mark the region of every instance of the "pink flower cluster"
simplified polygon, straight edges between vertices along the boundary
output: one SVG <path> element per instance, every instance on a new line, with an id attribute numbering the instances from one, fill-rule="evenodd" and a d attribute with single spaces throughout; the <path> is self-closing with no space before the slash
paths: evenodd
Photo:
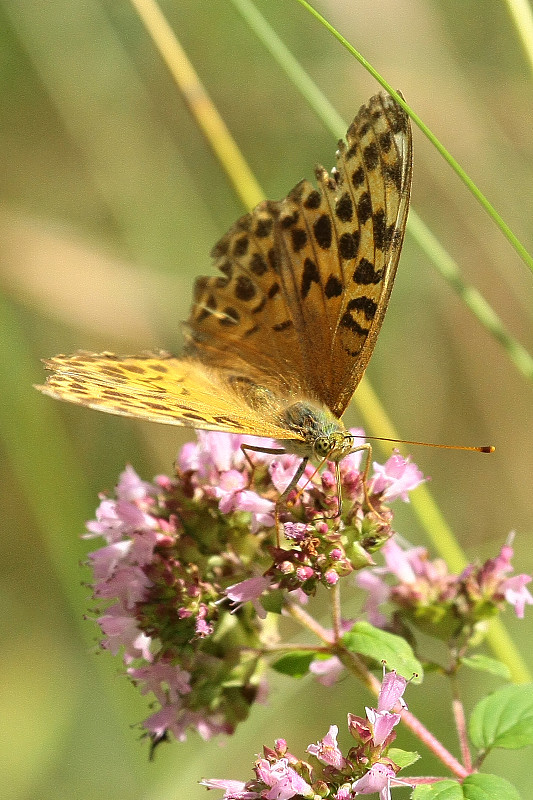
<path id="1" fill-rule="evenodd" d="M 395 540 L 388 540 L 381 550 L 385 560 L 385 566 L 361 571 L 357 576 L 357 584 L 369 593 L 365 607 L 371 622 L 378 627 L 388 627 L 388 619 L 379 608 L 386 602 L 394 606 L 397 614 L 424 630 L 444 639 L 471 631 L 477 623 L 492 617 L 507 602 L 513 606 L 516 614 L 521 619 L 524 615 L 525 606 L 533 604 L 533 597 L 527 588 L 532 578 L 526 574 L 510 575 L 513 570 L 511 562 L 513 552 L 511 536 L 496 558 L 490 559 L 480 566 L 468 565 L 459 576 L 450 572 L 442 559 L 429 560 L 428 551 L 420 547 L 403 550 Z M 382 579 L 386 575 L 394 576 L 396 582 L 390 585 Z"/>
<path id="2" fill-rule="evenodd" d="M 285 537 L 281 546 L 276 545 L 275 518 L 276 500 L 290 482 L 300 462 L 296 455 L 251 453 L 253 472 L 241 449 L 242 437 L 228 434 L 198 432 L 198 442 L 185 445 L 178 458 L 174 479 L 159 475 L 152 483 L 142 481 L 130 466 L 122 473 L 114 498 L 103 497 L 87 537 L 104 537 L 106 545 L 89 555 L 95 599 L 109 604 L 97 619 L 104 636 L 101 645 L 115 655 L 121 651 L 128 675 L 144 694 L 152 693 L 161 707 L 143 725 L 154 742 L 171 733 L 181 741 L 192 726 L 205 738 L 221 732 L 231 733 L 257 695 L 263 695 L 259 650 L 267 594 L 299 590 L 312 595 L 320 585 L 331 587 L 354 570 L 373 562 L 366 548 L 375 549 L 392 535 L 390 510 L 383 504 L 406 494 L 423 479 L 415 465 L 395 454 L 383 465 L 374 464 L 374 475 L 367 484 L 372 506 L 367 508 L 358 453 L 349 456 L 340 464 L 344 509 L 340 519 L 335 515 L 338 500 L 333 465 L 327 464 L 320 477 L 310 465 L 280 515 Z M 234 656 L 237 646 L 247 655 Z M 268 439 L 264 447 L 271 448 L 276 444 Z"/>
<path id="3" fill-rule="evenodd" d="M 357 796 L 379 793 L 380 800 L 390 800 L 390 785 L 408 785 L 395 778 L 400 768 L 388 757 L 387 752 L 396 735 L 394 729 L 401 719 L 401 708 L 405 707 L 402 697 L 407 684 L 405 679 L 393 672 L 384 675 L 377 708 L 366 708 L 366 718 L 348 714 L 348 730 L 356 742 L 344 756 L 337 743 L 338 727 L 333 724 L 322 740 L 307 747 L 307 752 L 318 762 L 316 766 L 297 758 L 289 752 L 284 739 L 277 739 L 274 749 L 264 747 L 263 757 L 258 758 L 254 765 L 255 779 L 246 783 L 234 780 L 208 779 L 201 781 L 208 789 L 224 789 L 223 800 L 286 800 L 306 798 L 327 797 L 337 800 L 351 800 Z"/>

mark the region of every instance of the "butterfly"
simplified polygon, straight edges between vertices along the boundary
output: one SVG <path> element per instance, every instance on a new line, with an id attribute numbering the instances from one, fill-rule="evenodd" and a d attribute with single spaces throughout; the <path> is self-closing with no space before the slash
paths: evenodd
<path id="1" fill-rule="evenodd" d="M 412 170 L 412 143 L 409 117 L 391 96 L 379 93 L 362 106 L 337 149 L 335 168 L 330 172 L 319 166 L 315 171 L 318 187 L 303 179 L 282 201 L 265 201 L 238 220 L 213 248 L 212 254 L 219 276 L 197 278 L 190 316 L 186 324 L 186 344 L 181 358 L 162 351 L 130 356 L 85 352 L 57 356 L 44 363 L 52 371 L 41 391 L 53 397 L 107 412 L 169 424 L 276 439 L 283 450 L 300 456 L 303 460 L 287 491 L 296 485 L 309 459 L 330 460 L 337 463 L 349 453 L 359 448 L 340 420 L 369 363 L 389 300 L 403 242 L 409 205 Z"/>

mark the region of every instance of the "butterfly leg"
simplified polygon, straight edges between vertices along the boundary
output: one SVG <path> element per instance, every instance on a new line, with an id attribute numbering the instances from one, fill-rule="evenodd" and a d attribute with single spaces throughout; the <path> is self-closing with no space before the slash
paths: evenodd
<path id="1" fill-rule="evenodd" d="M 285 454 L 287 451 L 281 448 L 268 448 L 246 444 L 242 444 L 240 448 L 244 456 L 250 467 L 251 472 L 250 485 L 252 485 L 255 468 L 254 464 L 248 455 L 247 451 L 257 452 L 275 455 Z"/>
<path id="2" fill-rule="evenodd" d="M 249 487 L 253 484 L 255 466 L 248 454 L 247 451 L 260 452 L 275 455 L 281 455 L 287 452 L 284 448 L 269 448 L 245 444 L 241 444 L 241 450 L 245 458 L 249 465 L 251 470 Z M 278 503 L 279 501 L 276 502 L 275 511 L 276 537 L 278 548 L 280 544 L 279 518 Z"/>
<path id="3" fill-rule="evenodd" d="M 280 533 L 281 529 L 279 516 L 281 507 L 282 507 L 291 491 L 295 489 L 306 468 L 309 458 L 305 456 L 300 463 L 296 472 L 288 485 L 278 498 L 276 502 L 275 511 L 277 546 L 280 547 Z"/>
<path id="4" fill-rule="evenodd" d="M 368 491 L 368 474 L 369 474 L 372 457 L 372 446 L 367 442 L 355 448 L 350 452 L 353 453 L 364 450 L 366 451 L 366 463 L 362 475 L 363 489 L 365 502 L 371 511 L 383 522 L 388 522 L 377 510 L 372 503 Z M 340 479 L 340 471 L 337 478 L 338 482 Z"/>
<path id="5" fill-rule="evenodd" d="M 295 474 L 286 488 L 276 501 L 275 510 L 276 538 L 278 548 L 280 545 L 280 522 L 279 518 L 280 508 L 289 494 L 296 486 L 304 472 L 309 459 L 306 456 L 301 462 Z M 285 454 L 287 451 L 281 448 L 268 448 L 246 444 L 240 445 L 243 454 L 249 464 L 252 471 L 252 478 L 255 467 L 246 451 L 260 452 L 268 454 L 277 455 Z"/>

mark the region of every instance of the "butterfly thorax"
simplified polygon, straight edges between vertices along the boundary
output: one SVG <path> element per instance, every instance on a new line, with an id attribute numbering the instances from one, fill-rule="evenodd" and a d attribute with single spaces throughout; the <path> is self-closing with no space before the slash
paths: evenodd
<path id="1" fill-rule="evenodd" d="M 303 457 L 314 458 L 320 460 L 327 458 L 333 461 L 339 461 L 347 455 L 353 448 L 353 438 L 346 430 L 341 420 L 337 419 L 327 408 L 316 405 L 308 401 L 300 401 L 287 406 L 282 413 L 283 425 L 294 432 L 296 438 L 282 441 L 283 446 L 290 452 Z"/>

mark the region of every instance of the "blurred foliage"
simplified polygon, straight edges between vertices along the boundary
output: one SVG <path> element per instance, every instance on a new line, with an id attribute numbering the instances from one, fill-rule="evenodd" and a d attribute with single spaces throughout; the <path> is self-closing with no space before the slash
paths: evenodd
<path id="1" fill-rule="evenodd" d="M 224 747 L 195 740 L 159 750 L 154 764 L 129 727 L 149 714 L 146 701 L 116 673 L 117 665 L 108 654 L 96 654 L 96 626 L 83 620 L 88 592 L 77 563 L 95 544 L 78 541 L 85 520 L 93 515 L 98 492 L 112 486 L 126 461 L 146 477 L 168 470 L 187 433 L 55 403 L 30 388 L 43 377 L 38 358 L 79 348 L 134 352 L 160 345 L 177 351 L 194 276 L 209 271 L 209 248 L 243 211 L 127 0 L 0 0 L 0 76 L 3 100 L 0 121 L 0 234 L 2 407 L 0 411 L 4 644 L 1 668 L 4 740 L 2 785 L 10 799 L 205 797 L 195 782 L 205 775 L 248 779 L 253 754 L 276 736 L 284 736 L 295 751 L 323 735 L 330 723 L 342 724 L 348 710 L 358 714 L 367 697 L 348 682 L 336 691 L 275 675 L 270 703 L 257 711 Z M 533 470 L 531 387 L 510 365 L 499 345 L 480 329 L 408 237 L 392 301 L 369 373 L 396 425 L 407 439 L 497 445 L 494 457 L 420 450 L 413 457 L 433 479 L 431 488 L 470 557 L 493 555 L 512 527 L 516 529 L 517 571 L 532 572 L 530 476 Z M 315 4 L 403 94 L 460 161 L 530 251 L 533 247 L 532 204 L 531 78 L 503 3 L 485 0 L 483 15 L 473 0 L 390 2 L 323 0 Z M 280 198 L 319 161 L 331 167 L 335 144 L 226 0 L 172 0 L 161 6 L 268 196 Z M 466 279 L 481 289 L 514 335 L 531 350 L 531 278 L 513 251 L 431 147 L 415 132 L 414 206 L 460 264 Z M 257 0 L 260 8 L 348 122 L 361 103 L 377 90 L 372 80 L 294 1 Z M 492 755 L 486 767 L 517 779 L 519 754 Z M 407 506 L 397 516 L 397 529 L 414 542 L 421 538 Z M 532 616 L 519 624 L 508 612 L 506 621 L 521 643 L 532 642 Z M 469 707 L 486 688 L 487 678 L 471 674 L 464 685 Z M 434 721 L 447 745 L 456 750 L 454 732 L 446 718 Z M 414 713 L 429 700 L 413 689 L 407 698 Z M 443 692 L 436 677 L 425 683 L 440 708 Z M 423 770 L 439 770 L 429 759 Z"/>

